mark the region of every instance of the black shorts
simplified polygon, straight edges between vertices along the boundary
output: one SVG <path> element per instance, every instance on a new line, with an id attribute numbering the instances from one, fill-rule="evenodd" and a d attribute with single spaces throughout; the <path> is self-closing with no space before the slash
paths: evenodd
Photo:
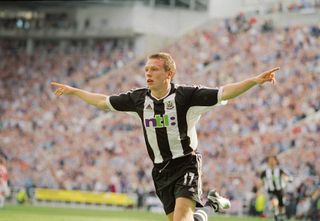
<path id="1" fill-rule="evenodd" d="M 268 191 L 268 194 L 269 192 L 271 198 L 276 198 L 278 200 L 279 204 L 280 207 L 284 207 L 284 191 L 282 190 L 278 190 L 274 191 Z"/>
<path id="2" fill-rule="evenodd" d="M 202 191 L 201 171 L 202 163 L 202 158 L 200 154 L 189 154 L 189 155 L 178 158 L 159 164 L 155 164 L 152 171 L 152 175 L 157 195 L 160 199 L 164 207 L 165 213 L 168 214 L 174 211 L 176 198 L 180 197 L 184 197 L 189 198 L 195 201 L 197 207 L 203 206 L 201 199 Z"/>

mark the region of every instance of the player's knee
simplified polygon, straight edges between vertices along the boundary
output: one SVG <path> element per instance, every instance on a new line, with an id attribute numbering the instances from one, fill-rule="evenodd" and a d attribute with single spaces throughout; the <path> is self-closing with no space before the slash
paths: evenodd
<path id="1" fill-rule="evenodd" d="M 174 213 L 174 221 L 192 221 L 193 219 L 193 215 L 195 207 L 195 203 L 193 200 L 184 198 L 178 198 L 176 201 L 176 203 Z"/>
<path id="2" fill-rule="evenodd" d="M 273 199 L 272 202 L 272 206 L 274 207 L 278 207 L 279 203 L 277 199 Z"/>
<path id="3" fill-rule="evenodd" d="M 173 212 L 167 215 L 168 219 L 168 221 L 173 221 L 173 215 L 174 213 Z"/>
<path id="4" fill-rule="evenodd" d="M 191 221 L 195 220 L 193 218 L 193 211 L 191 210 L 176 210 L 174 214 L 173 221 Z"/>

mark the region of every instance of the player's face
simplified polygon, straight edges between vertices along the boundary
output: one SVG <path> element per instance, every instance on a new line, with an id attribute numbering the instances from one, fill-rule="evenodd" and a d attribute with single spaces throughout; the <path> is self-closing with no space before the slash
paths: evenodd
<path id="1" fill-rule="evenodd" d="M 145 66 L 145 74 L 146 82 L 148 86 L 151 90 L 158 90 L 165 89 L 169 81 L 170 83 L 170 71 L 165 71 L 164 66 L 164 61 L 161 59 L 148 59 L 148 60 Z"/>
<path id="2" fill-rule="evenodd" d="M 274 157 L 270 157 L 268 160 L 268 164 L 272 167 L 273 167 L 277 165 L 277 162 L 275 158 Z"/>

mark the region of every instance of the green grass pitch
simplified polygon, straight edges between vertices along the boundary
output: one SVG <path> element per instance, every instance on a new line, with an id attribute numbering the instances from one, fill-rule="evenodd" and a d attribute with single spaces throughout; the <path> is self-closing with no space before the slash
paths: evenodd
<path id="1" fill-rule="evenodd" d="M 162 214 L 158 214 L 150 213 L 142 211 L 128 210 L 118 210 L 96 209 L 64 208 L 42 207 L 26 205 L 18 206 L 20 205 L 6 205 L 4 208 L 0 209 L 0 221 L 167 221 L 166 216 Z M 270 221 L 273 219 L 264 219 L 244 217 L 213 216 L 208 221 L 259 221 L 263 220 L 266 221 Z"/>

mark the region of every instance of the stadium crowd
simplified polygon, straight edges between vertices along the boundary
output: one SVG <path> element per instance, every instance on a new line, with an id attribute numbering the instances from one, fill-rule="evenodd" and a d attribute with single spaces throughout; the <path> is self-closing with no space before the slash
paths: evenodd
<path id="1" fill-rule="evenodd" d="M 246 94 L 204 115 L 198 128 L 199 150 L 204 156 L 203 167 L 205 190 L 214 187 L 232 200 L 233 206 L 229 213 L 240 214 L 247 212 L 245 207 L 253 196 L 252 189 L 258 181 L 257 175 L 265 157 L 271 154 L 278 154 L 283 166 L 293 174 L 294 180 L 288 187 L 288 192 L 294 195 L 296 209 L 295 214 L 299 217 L 308 216 L 315 199 L 319 200 L 320 156 L 319 141 L 320 123 L 319 117 L 320 101 L 319 87 L 320 83 L 320 48 L 318 26 L 297 26 L 282 28 L 275 28 L 266 32 L 254 27 L 235 33 L 229 31 L 224 22 L 188 34 L 163 50 L 172 54 L 177 63 L 178 73 L 175 77 L 174 83 L 197 84 L 214 87 L 240 80 L 269 68 L 279 66 L 281 69 L 275 86 L 267 85 L 259 86 Z M 57 81 L 98 93 L 114 94 L 145 85 L 143 70 L 145 58 L 135 58 L 129 46 L 125 48 L 113 41 L 101 42 L 90 50 L 81 50 L 71 44 L 62 53 L 55 44 L 38 44 L 33 55 L 27 55 L 21 42 L 14 40 L 1 41 L 0 78 L 1 115 L 0 129 L 1 135 L 0 146 L 9 158 L 9 175 L 11 187 L 16 188 L 24 186 L 119 192 L 132 192 L 143 189 L 146 193 L 153 190 L 151 175 L 152 162 L 148 158 L 140 125 L 138 121 L 125 114 L 99 111 L 73 98 L 55 98 L 50 85 L 50 81 Z"/>

